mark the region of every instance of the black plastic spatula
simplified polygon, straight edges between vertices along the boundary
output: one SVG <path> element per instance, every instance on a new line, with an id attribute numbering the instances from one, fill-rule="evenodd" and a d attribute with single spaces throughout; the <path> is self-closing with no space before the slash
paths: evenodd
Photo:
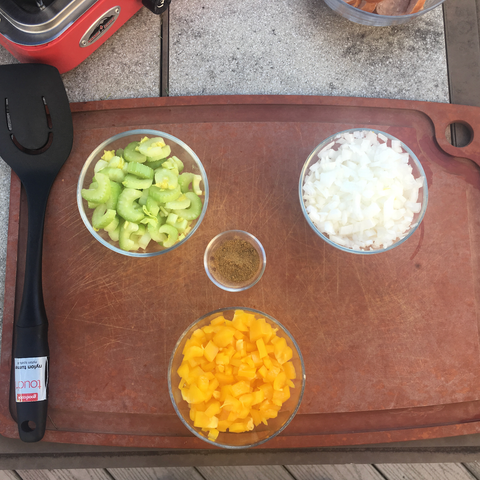
<path id="1" fill-rule="evenodd" d="M 0 66 L 0 101 L 4 102 L 3 121 L 0 113 L 0 156 L 18 175 L 26 191 L 28 208 L 28 230 L 24 286 L 21 306 L 15 324 L 12 363 L 15 393 L 16 413 L 20 437 L 23 441 L 32 442 L 41 440 L 45 432 L 47 413 L 48 360 L 49 352 L 47 333 L 48 325 L 42 290 L 42 252 L 44 221 L 47 202 L 51 187 L 58 173 L 70 154 L 73 141 L 73 128 L 69 103 L 61 77 L 57 69 L 51 66 L 39 64 L 17 64 Z"/>

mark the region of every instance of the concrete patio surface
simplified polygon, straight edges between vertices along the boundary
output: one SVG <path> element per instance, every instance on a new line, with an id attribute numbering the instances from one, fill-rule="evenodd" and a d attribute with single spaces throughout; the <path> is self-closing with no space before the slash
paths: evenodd
<path id="1" fill-rule="evenodd" d="M 249 94 L 316 95 L 355 97 L 370 97 L 443 102 L 450 102 L 443 16 L 440 7 L 405 25 L 379 28 L 357 25 L 337 15 L 321 0 L 172 0 L 170 11 L 170 71 L 168 92 L 171 96 Z M 83 63 L 63 76 L 69 100 L 73 102 L 129 98 L 155 97 L 160 95 L 160 18 L 143 8 Z M 0 159 L 0 327 L 2 314 L 8 223 L 10 168 Z M 437 470 L 447 472 L 445 478 L 475 478 L 471 471 L 461 467 L 457 477 L 447 477 L 454 467 Z M 17 63 L 16 59 L 0 46 L 0 64 Z M 416 478 L 394 474 L 385 469 L 383 478 Z M 418 478 L 429 478 L 427 473 L 419 474 Z"/>

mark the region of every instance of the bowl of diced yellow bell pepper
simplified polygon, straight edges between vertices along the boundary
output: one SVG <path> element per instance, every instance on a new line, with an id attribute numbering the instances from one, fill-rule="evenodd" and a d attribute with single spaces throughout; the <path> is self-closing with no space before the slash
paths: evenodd
<path id="1" fill-rule="evenodd" d="M 168 378 L 170 397 L 176 412 L 186 427 L 199 438 L 213 445 L 233 449 L 248 448 L 264 443 L 277 435 L 285 429 L 298 411 L 305 387 L 305 369 L 300 349 L 291 334 L 274 318 L 260 311 L 243 307 L 231 307 L 214 311 L 203 316 L 188 327 L 178 340 L 170 360 Z"/>

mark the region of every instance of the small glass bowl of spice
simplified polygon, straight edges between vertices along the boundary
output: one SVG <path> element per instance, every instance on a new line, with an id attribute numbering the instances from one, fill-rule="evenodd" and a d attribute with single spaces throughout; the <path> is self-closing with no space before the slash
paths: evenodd
<path id="1" fill-rule="evenodd" d="M 260 279 L 265 269 L 266 263 L 266 256 L 262 245 L 256 237 L 247 232 L 239 230 L 231 230 L 222 233 L 213 238 L 208 245 L 205 251 L 204 260 L 204 264 L 206 272 L 211 281 L 217 286 L 222 289 L 231 292 L 237 292 L 245 290 L 256 284 Z"/>

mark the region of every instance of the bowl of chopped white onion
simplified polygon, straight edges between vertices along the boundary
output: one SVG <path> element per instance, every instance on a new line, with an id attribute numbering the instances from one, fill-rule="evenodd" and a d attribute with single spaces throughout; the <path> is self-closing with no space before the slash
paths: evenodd
<path id="1" fill-rule="evenodd" d="M 308 157 L 301 172 L 299 184 L 299 194 L 302 211 L 312 230 L 328 243 L 343 251 L 358 254 L 374 254 L 388 251 L 405 242 L 417 229 L 424 217 L 428 201 L 428 188 L 424 170 L 416 155 L 400 140 L 387 133 L 372 129 L 357 128 L 336 133 L 319 144 Z"/>

